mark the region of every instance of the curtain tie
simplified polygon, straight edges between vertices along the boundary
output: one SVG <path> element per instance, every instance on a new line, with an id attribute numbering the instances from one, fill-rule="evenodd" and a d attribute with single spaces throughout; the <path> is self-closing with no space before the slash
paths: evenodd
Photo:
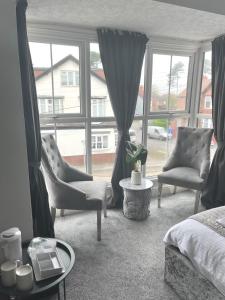
<path id="1" fill-rule="evenodd" d="M 118 134 L 120 138 L 125 140 L 129 138 L 129 130 L 118 130 Z"/>

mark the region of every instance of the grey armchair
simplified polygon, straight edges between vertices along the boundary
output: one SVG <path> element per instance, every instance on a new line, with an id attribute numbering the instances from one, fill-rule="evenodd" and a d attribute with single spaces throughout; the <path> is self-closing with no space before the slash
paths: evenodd
<path id="1" fill-rule="evenodd" d="M 206 180 L 208 176 L 210 164 L 210 147 L 213 130 L 211 129 L 201 129 L 186 127 L 179 127 L 178 132 L 176 144 L 174 149 L 166 164 L 163 169 L 163 173 L 158 176 L 158 206 L 160 209 L 161 203 L 161 198 L 162 188 L 163 184 L 174 185 L 175 187 L 174 194 L 177 186 L 188 188 L 196 190 L 196 196 L 195 200 L 194 213 L 197 213 L 198 209 L 201 192 L 204 187 Z"/>
<path id="2" fill-rule="evenodd" d="M 104 210 L 104 216 L 107 217 L 106 208 L 106 199 L 105 195 L 106 191 L 106 182 L 101 182 L 93 181 L 93 177 L 74 168 L 65 162 L 62 158 L 52 135 L 45 135 L 42 139 L 42 159 L 43 171 L 49 196 L 49 200 L 53 221 L 55 220 L 56 209 L 81 210 L 97 210 L 97 240 L 101 241 L 101 215 L 102 207 Z"/>

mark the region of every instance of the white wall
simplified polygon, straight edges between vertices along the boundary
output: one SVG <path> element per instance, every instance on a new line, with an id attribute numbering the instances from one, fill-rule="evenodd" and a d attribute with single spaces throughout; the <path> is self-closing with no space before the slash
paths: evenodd
<path id="1" fill-rule="evenodd" d="M 223 15 L 225 15 L 225 7 L 224 0 L 155 0 L 157 1 L 164 2 L 177 5 L 204 11 L 206 11 Z"/>
<path id="2" fill-rule="evenodd" d="M 18 52 L 16 24 L 16 0 L 0 0 L 0 68 L 1 72 L 0 81 L 0 134 L 1 138 L 0 153 L 0 225 L 0 231 L 16 225 L 21 229 L 23 239 L 28 239 L 32 237 L 32 223 L 29 186 L 25 135 L 23 113 Z"/>

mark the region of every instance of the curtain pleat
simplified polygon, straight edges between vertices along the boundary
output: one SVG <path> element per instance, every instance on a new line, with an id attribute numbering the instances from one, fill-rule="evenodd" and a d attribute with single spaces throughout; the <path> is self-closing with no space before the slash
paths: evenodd
<path id="1" fill-rule="evenodd" d="M 109 94 L 112 107 L 116 121 L 118 133 L 118 140 L 116 154 L 116 158 L 112 175 L 113 201 L 114 206 L 121 207 L 122 205 L 123 193 L 121 188 L 119 185 L 119 181 L 124 178 L 129 177 L 131 173 L 131 169 L 126 162 L 126 156 L 125 141 L 130 140 L 129 131 L 134 117 L 136 106 L 143 60 L 146 47 L 147 39 L 146 35 L 139 33 L 101 28 L 97 30 L 101 58 Z"/>
<path id="2" fill-rule="evenodd" d="M 225 36 L 221 36 L 212 41 L 212 105 L 213 103 L 212 115 L 214 130 L 214 135 L 218 146 L 212 162 L 208 178 L 207 183 L 203 192 L 201 200 L 203 205 L 208 209 L 216 207 L 225 205 L 225 186 L 224 182 L 225 176 Z"/>
<path id="3" fill-rule="evenodd" d="M 17 22 L 18 42 L 21 78 L 23 101 L 25 125 L 27 149 L 29 172 L 30 188 L 33 224 L 33 230 L 34 236 L 50 237 L 54 237 L 54 232 L 53 223 L 51 218 L 48 200 L 48 196 L 42 172 L 40 168 L 41 162 L 41 141 L 39 117 L 35 82 L 27 35 L 26 20 L 27 0 L 18 0 L 16 10 L 17 18 Z"/>

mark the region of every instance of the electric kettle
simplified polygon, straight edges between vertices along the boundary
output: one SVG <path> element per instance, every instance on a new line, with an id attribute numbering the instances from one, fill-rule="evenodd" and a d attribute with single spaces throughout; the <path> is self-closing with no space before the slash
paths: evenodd
<path id="1" fill-rule="evenodd" d="M 14 227 L 4 231 L 0 234 L 0 264 L 7 260 L 12 261 L 22 260 L 22 251 L 21 236 L 21 232 L 18 228 Z"/>

